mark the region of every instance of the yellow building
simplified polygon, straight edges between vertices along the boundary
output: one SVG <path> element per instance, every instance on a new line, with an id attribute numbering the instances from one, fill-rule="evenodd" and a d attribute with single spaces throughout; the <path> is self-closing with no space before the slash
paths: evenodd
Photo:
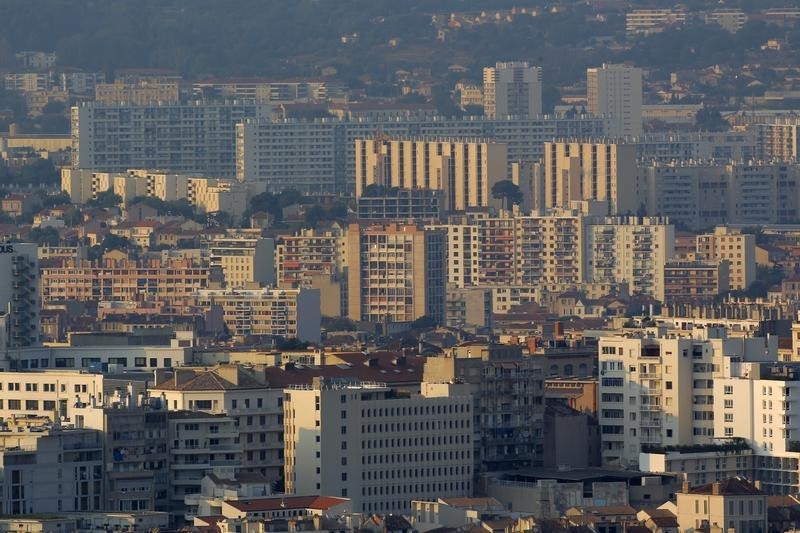
<path id="1" fill-rule="evenodd" d="M 493 199 L 491 191 L 494 184 L 507 178 L 507 146 L 487 140 L 463 140 L 410 138 L 396 139 L 356 139 L 355 175 L 356 179 L 356 196 L 361 197 L 368 186 L 373 184 L 408 189 L 431 189 L 444 191 L 444 210 L 464 210 L 471 207 L 501 206 L 501 200 Z"/>
<path id="2" fill-rule="evenodd" d="M 743 478 L 736 477 L 696 487 L 689 487 L 687 482 L 681 492 L 677 492 L 677 515 L 680 532 L 692 532 L 717 527 L 724 531 L 734 531 L 738 533 L 758 533 L 767 531 L 767 494 L 761 491 L 759 482 L 752 483 Z"/>

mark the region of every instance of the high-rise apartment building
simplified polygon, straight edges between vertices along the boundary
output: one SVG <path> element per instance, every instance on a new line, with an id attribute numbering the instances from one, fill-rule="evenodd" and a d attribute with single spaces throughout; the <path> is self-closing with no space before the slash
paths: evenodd
<path id="1" fill-rule="evenodd" d="M 715 434 L 721 437 L 736 437 L 744 439 L 756 456 L 756 479 L 760 479 L 763 489 L 770 494 L 792 494 L 797 492 L 800 485 L 798 470 L 800 463 L 800 447 L 797 440 L 800 435 L 800 417 L 796 414 L 800 400 L 800 376 L 796 363 L 780 364 L 774 362 L 758 364 L 744 362 L 732 364 L 729 373 L 715 380 L 714 385 L 715 404 L 717 408 L 714 424 Z"/>
<path id="2" fill-rule="evenodd" d="M 365 118 L 344 120 L 322 119 L 313 121 L 291 120 L 249 120 L 237 127 L 237 176 L 239 180 L 262 184 L 270 191 L 279 191 L 291 188 L 306 192 L 352 193 L 355 187 L 356 139 L 371 138 L 379 134 L 399 138 L 485 139 L 507 146 L 508 167 L 503 175 L 511 177 L 514 163 L 532 164 L 543 156 L 543 143 L 554 138 L 600 136 L 605 134 L 607 119 L 599 117 L 550 117 L 498 119 L 433 117 L 429 119 L 411 116 L 398 118 Z"/>
<path id="3" fill-rule="evenodd" d="M 678 336 L 654 330 L 648 333 L 601 337 L 598 344 L 600 368 L 599 409 L 603 464 L 637 468 L 640 452 L 649 445 L 657 447 L 711 443 L 715 437 L 723 436 L 716 433 L 715 380 L 732 360 L 766 361 L 777 357 L 777 343 L 761 337 L 726 338 L 723 328 L 695 328 L 689 336 Z"/>
<path id="4" fill-rule="evenodd" d="M 526 62 L 499 62 L 493 67 L 484 67 L 483 72 L 484 115 L 489 118 L 502 118 L 511 116 L 530 117 L 540 116 L 542 112 L 542 67 L 532 67 Z"/>
<path id="5" fill-rule="evenodd" d="M 379 323 L 392 322 L 410 322 L 426 316 L 441 324 L 445 318 L 446 236 L 442 230 L 425 229 L 420 226 L 394 224 L 366 226 L 351 224 L 347 229 L 345 240 L 345 253 L 347 268 L 347 301 L 348 317 L 353 320 Z"/>
<path id="6" fill-rule="evenodd" d="M 544 205 L 533 207 L 544 208 L 569 208 L 573 201 L 589 200 L 607 203 L 608 215 L 629 215 L 639 212 L 641 203 L 637 175 L 636 150 L 634 145 L 622 141 L 588 140 L 562 140 L 545 143 L 544 164 Z"/>
<path id="7" fill-rule="evenodd" d="M 39 344 L 39 314 L 40 304 L 39 269 L 37 249 L 37 245 L 29 243 L 9 243 L 0 245 L 0 269 L 4 274 L 0 287 L 0 313 L 7 315 L 7 341 L 9 347 L 33 346 Z"/>
<path id="8" fill-rule="evenodd" d="M 747 290 L 756 278 L 755 235 L 744 233 L 740 230 L 722 226 L 715 228 L 714 233 L 697 235 L 696 240 L 696 258 L 700 260 L 715 261 L 727 261 L 729 265 L 729 284 L 731 289 L 738 290 Z"/>
<path id="9" fill-rule="evenodd" d="M 630 294 L 644 294 L 663 301 L 664 295 L 664 263 L 674 255 L 674 228 L 667 219 L 658 217 L 620 217 L 607 218 L 601 222 L 587 226 L 587 277 L 595 282 L 606 282 L 627 283 Z"/>
<path id="10" fill-rule="evenodd" d="M 473 421 L 473 452 L 475 473 L 509 470 L 540 465 L 543 459 L 542 440 L 544 405 L 543 373 L 534 358 L 523 356 L 520 346 L 472 343 L 452 347 L 445 355 L 426 359 L 423 381 L 427 383 L 464 383 L 468 388 L 476 411 Z"/>
<path id="11" fill-rule="evenodd" d="M 610 121 L 608 135 L 612 136 L 637 135 L 642 135 L 642 69 L 616 64 L 604 64 L 600 67 L 587 69 L 587 93 L 588 109 L 591 114 L 608 117 Z"/>
<path id="12" fill-rule="evenodd" d="M 179 173 L 193 173 L 221 177 L 233 177 L 236 173 L 236 124 L 246 119 L 268 119 L 270 114 L 269 106 L 255 103 L 229 102 L 193 102 L 184 104 L 142 105 L 106 105 L 89 102 L 71 108 L 72 167 L 99 171 L 123 172 L 131 168 L 156 169 Z"/>
<path id="13" fill-rule="evenodd" d="M 668 216 L 673 221 L 695 231 L 718 224 L 780 224 L 795 223 L 800 215 L 800 165 L 789 163 L 748 161 L 718 163 L 713 162 L 700 162 L 649 163 L 639 168 L 643 204 L 648 215 Z"/>
<path id="14" fill-rule="evenodd" d="M 469 496 L 472 488 L 473 410 L 472 400 L 464 386 L 444 383 L 424 385 L 420 396 L 403 396 L 380 384 L 337 382 L 315 377 L 313 385 L 284 390 L 284 405 L 286 460 L 285 474 L 286 492 L 296 494 L 324 494 L 350 498 L 354 513 L 400 514 L 410 512 L 410 500 Z"/>
<path id="15" fill-rule="evenodd" d="M 444 198 L 444 209 L 448 211 L 463 210 L 473 207 L 501 206 L 501 200 L 493 198 L 491 193 L 493 185 L 506 178 L 508 150 L 505 145 L 484 140 L 408 139 L 356 139 L 355 177 L 356 181 L 356 196 L 360 198 L 371 184 L 408 189 L 442 190 Z"/>

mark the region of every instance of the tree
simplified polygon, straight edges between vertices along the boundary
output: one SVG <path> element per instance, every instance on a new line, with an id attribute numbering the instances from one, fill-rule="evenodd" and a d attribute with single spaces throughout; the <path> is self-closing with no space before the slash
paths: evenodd
<path id="1" fill-rule="evenodd" d="M 105 237 L 100 245 L 102 251 L 117 250 L 128 251 L 133 245 L 129 239 L 110 233 L 105 236 Z"/>
<path id="2" fill-rule="evenodd" d="M 491 192 L 494 199 L 503 199 L 506 203 L 506 209 L 512 210 L 513 206 L 521 204 L 523 200 L 523 196 L 519 186 L 508 180 L 500 180 L 492 188 Z"/>
<path id="3" fill-rule="evenodd" d="M 695 122 L 695 127 L 700 130 L 705 131 L 727 131 L 730 125 L 727 121 L 723 119 L 719 110 L 714 108 L 703 107 L 696 113 Z"/>
<path id="4" fill-rule="evenodd" d="M 31 241 L 35 242 L 40 246 L 57 246 L 60 242 L 60 236 L 57 230 L 52 227 L 38 227 L 31 230 L 28 237 Z"/>
<path id="5" fill-rule="evenodd" d="M 111 189 L 98 193 L 95 199 L 90 200 L 87 204 L 88 206 L 93 207 L 109 208 L 116 207 L 122 203 L 122 198 Z"/>
<path id="6" fill-rule="evenodd" d="M 50 208 L 56 206 L 67 204 L 71 203 L 71 198 L 67 193 L 62 191 L 62 192 L 57 194 L 51 195 L 47 195 L 42 198 L 42 204 L 43 208 Z"/>

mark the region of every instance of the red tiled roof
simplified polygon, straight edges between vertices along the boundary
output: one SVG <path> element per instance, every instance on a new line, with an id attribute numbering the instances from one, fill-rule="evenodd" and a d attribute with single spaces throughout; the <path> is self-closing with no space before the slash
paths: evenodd
<path id="1" fill-rule="evenodd" d="M 227 503 L 234 508 L 243 512 L 255 512 L 274 511 L 288 509 L 305 509 L 326 510 L 349 501 L 349 500 L 341 498 L 324 496 L 293 496 L 289 497 L 275 497 L 251 500 L 228 501 Z"/>

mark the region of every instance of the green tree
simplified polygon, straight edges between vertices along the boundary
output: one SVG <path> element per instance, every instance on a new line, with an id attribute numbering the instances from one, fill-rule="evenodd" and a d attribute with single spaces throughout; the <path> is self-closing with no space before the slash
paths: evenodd
<path id="1" fill-rule="evenodd" d="M 523 200 L 523 196 L 519 186 L 515 184 L 511 181 L 506 179 L 496 182 L 492 188 L 491 193 L 493 198 L 505 200 L 506 205 L 506 209 L 510 210 L 514 207 L 512 206 L 521 204 Z"/>
<path id="2" fill-rule="evenodd" d="M 98 193 L 95 199 L 90 200 L 87 205 L 91 207 L 110 208 L 119 206 L 122 202 L 122 198 L 111 189 Z"/>
<path id="3" fill-rule="evenodd" d="M 28 237 L 31 241 L 35 242 L 40 246 L 57 246 L 60 242 L 60 236 L 57 230 L 52 227 L 38 227 L 31 230 Z"/>
<path id="4" fill-rule="evenodd" d="M 700 130 L 705 131 L 727 131 L 730 125 L 727 121 L 723 119 L 719 110 L 714 108 L 703 107 L 696 113 L 695 122 L 695 127 Z"/>

